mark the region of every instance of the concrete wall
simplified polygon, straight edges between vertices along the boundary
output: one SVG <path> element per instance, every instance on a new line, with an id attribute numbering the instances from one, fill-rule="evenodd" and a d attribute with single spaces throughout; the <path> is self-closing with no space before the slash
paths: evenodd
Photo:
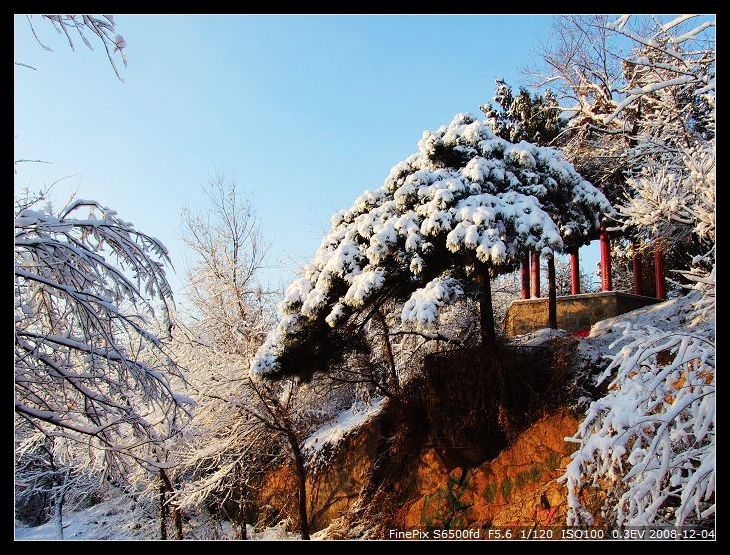
<path id="1" fill-rule="evenodd" d="M 583 294 L 572 296 L 557 297 L 557 324 L 558 328 L 571 332 L 586 330 L 598 321 L 634 310 L 660 301 L 655 298 L 617 292 L 600 292 Z M 507 336 L 519 335 L 548 327 L 548 297 L 543 298 L 519 300 L 513 302 L 509 308 L 505 319 L 504 330 Z"/>

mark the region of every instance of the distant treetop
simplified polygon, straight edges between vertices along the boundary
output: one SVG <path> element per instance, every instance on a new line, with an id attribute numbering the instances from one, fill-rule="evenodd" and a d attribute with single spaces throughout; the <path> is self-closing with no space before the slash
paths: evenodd
<path id="1" fill-rule="evenodd" d="M 539 145 L 552 145 L 554 141 L 566 126 L 566 121 L 561 118 L 561 109 L 556 98 L 549 89 L 544 95 L 531 94 L 524 88 L 520 88 L 519 92 L 516 97 L 512 91 L 511 87 L 501 80 L 496 80 L 495 85 L 495 94 L 494 101 L 496 107 L 489 103 L 480 106 L 480 110 L 484 113 L 488 122 L 497 136 L 514 143 L 525 140 Z"/>

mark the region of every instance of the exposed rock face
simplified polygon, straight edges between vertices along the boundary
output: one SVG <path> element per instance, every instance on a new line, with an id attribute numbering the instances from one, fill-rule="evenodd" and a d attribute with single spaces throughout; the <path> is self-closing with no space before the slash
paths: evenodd
<path id="1" fill-rule="evenodd" d="M 432 449 L 424 449 L 417 470 L 417 499 L 404 507 L 402 522 L 398 523 L 404 528 L 450 528 L 528 525 L 538 523 L 544 526 L 562 524 L 566 518 L 565 488 L 555 480 L 564 470 L 574 446 L 565 443 L 564 438 L 575 432 L 579 421 L 567 410 L 560 410 L 538 421 L 520 435 L 517 440 L 494 459 L 473 469 L 455 469 L 449 472 Z"/>
<path id="2" fill-rule="evenodd" d="M 447 527 L 453 528 L 522 525 L 539 523 L 545 526 L 565 523 L 565 488 L 554 480 L 563 473 L 574 446 L 565 442 L 564 437 L 574 434 L 579 422 L 567 408 L 549 414 L 522 432 L 513 443 L 495 458 L 471 469 L 454 468 L 450 471 L 436 449 L 424 447 L 413 464 L 404 467 L 400 477 L 388 489 L 394 493 L 386 499 L 393 505 L 388 526 L 425 529 Z M 368 502 L 362 495 L 372 475 L 375 461 L 382 452 L 383 418 L 375 418 L 350 434 L 326 465 L 312 471 L 308 486 L 310 519 L 313 531 L 321 530 L 352 510 L 358 502 Z M 266 481 L 259 500 L 260 511 L 266 507 L 273 517 L 289 516 L 296 527 L 296 482 L 292 468 L 284 467 L 272 473 Z"/>
<path id="3" fill-rule="evenodd" d="M 309 475 L 307 487 L 309 520 L 312 532 L 325 528 L 335 519 L 344 515 L 355 503 L 370 475 L 375 458 L 381 425 L 381 419 L 376 418 L 350 433 L 330 459 L 318 457 L 328 462 L 315 468 L 309 468 Z M 260 515 L 259 520 L 267 524 L 272 524 L 282 517 L 290 518 L 295 529 L 298 525 L 297 498 L 297 483 L 293 465 L 286 465 L 270 473 L 264 483 L 259 496 Z"/>
<path id="4" fill-rule="evenodd" d="M 576 432 L 579 423 L 569 408 L 579 388 L 575 385 L 578 341 L 570 337 L 549 335 L 533 344 L 507 345 L 454 350 L 430 355 L 424 361 L 423 375 L 406 383 L 399 402 L 387 401 L 380 412 L 345 435 L 336 445 L 321 445 L 308 470 L 308 513 L 312 533 L 328 527 L 330 537 L 386 537 L 388 529 L 479 528 L 531 525 L 563 525 L 566 514 L 566 491 L 556 480 L 563 472 L 575 447 L 563 440 Z M 295 472 L 286 466 L 269 474 L 258 501 L 259 523 L 270 525 L 286 516 L 296 528 L 298 519 Z"/>

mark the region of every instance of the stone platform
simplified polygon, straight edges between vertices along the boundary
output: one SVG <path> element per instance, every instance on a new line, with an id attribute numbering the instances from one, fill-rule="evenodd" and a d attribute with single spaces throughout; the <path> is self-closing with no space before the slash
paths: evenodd
<path id="1" fill-rule="evenodd" d="M 589 329 L 592 325 L 601 320 L 635 310 L 661 301 L 656 298 L 611 291 L 557 297 L 557 327 L 570 332 L 579 332 Z M 518 300 L 510 305 L 505 320 L 504 329 L 506 336 L 514 336 L 523 334 L 548 327 L 548 297 Z"/>

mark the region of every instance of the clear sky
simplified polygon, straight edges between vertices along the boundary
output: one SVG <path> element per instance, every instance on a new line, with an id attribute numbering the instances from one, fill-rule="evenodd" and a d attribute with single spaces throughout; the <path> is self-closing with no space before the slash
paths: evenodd
<path id="1" fill-rule="evenodd" d="M 79 40 L 74 53 L 49 24 L 34 17 L 37 34 L 54 52 L 45 52 L 34 39 L 24 15 L 15 17 L 15 61 L 35 66 L 37 72 L 15 65 L 15 159 L 42 159 L 53 163 L 19 165 L 15 183 L 33 188 L 71 175 L 53 189 L 59 202 L 75 190 L 79 198 L 95 198 L 167 245 L 178 274 L 169 277 L 177 290 L 185 262 L 178 215 L 182 208 L 202 205 L 201 187 L 219 170 L 236 179 L 242 189 L 252 192 L 263 232 L 271 245 L 268 281 L 274 286 L 287 282 L 299 265 L 312 257 L 334 211 L 349 207 L 362 190 L 378 188 L 394 164 L 417 150 L 417 143 L 424 129 L 435 129 L 459 112 L 478 113 L 479 104 L 492 100 L 495 78 L 502 78 L 517 88 L 524 81 L 519 70 L 537 62 L 537 48 L 550 37 L 551 16 L 408 16 L 400 17 L 328 16 L 121 16 L 116 16 L 118 31 L 127 41 L 128 68 L 123 71 L 124 83 L 117 80 L 100 44 L 92 53 Z M 595 266 L 594 249 L 584 249 L 584 265 Z"/>

